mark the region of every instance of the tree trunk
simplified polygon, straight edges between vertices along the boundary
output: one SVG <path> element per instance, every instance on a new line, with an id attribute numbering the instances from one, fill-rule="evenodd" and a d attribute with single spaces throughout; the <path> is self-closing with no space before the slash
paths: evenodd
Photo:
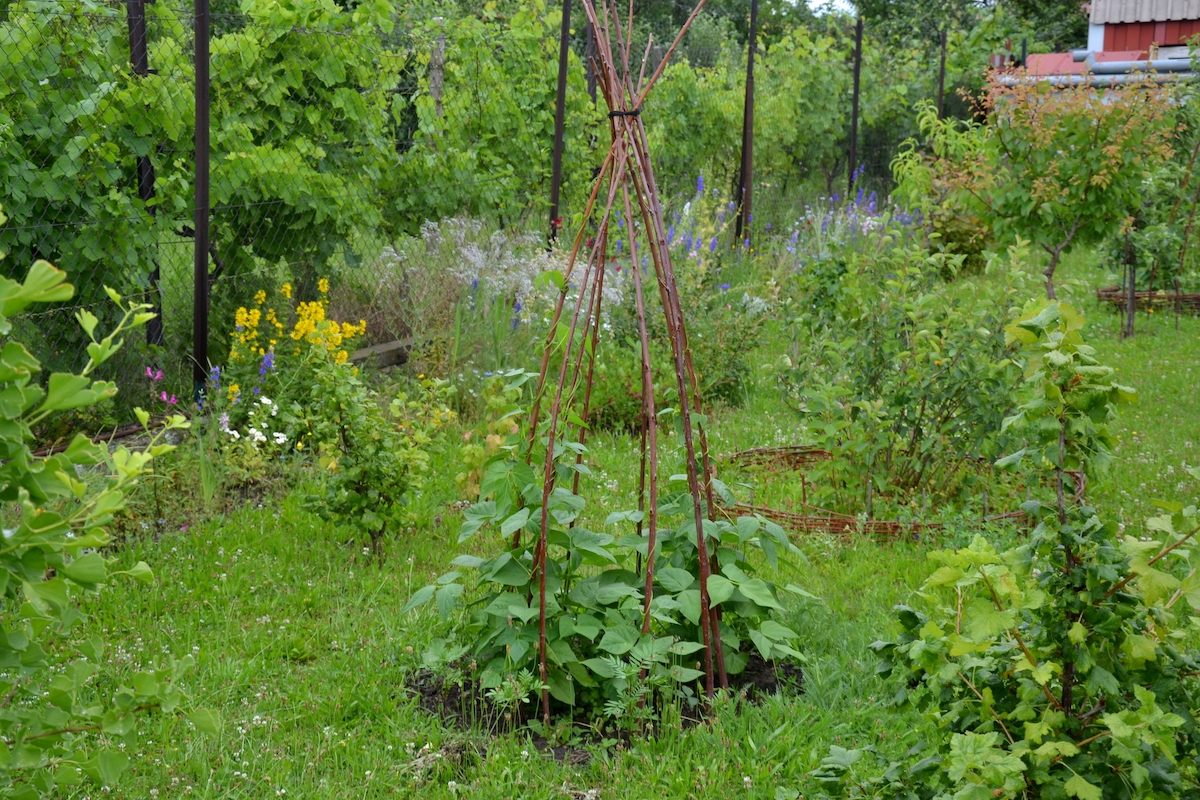
<path id="1" fill-rule="evenodd" d="M 1044 272 L 1046 280 L 1046 288 L 1048 300 L 1056 300 L 1056 295 L 1054 281 L 1054 276 L 1061 252 L 1061 250 L 1054 250 L 1050 252 L 1051 257 L 1048 265 Z"/>

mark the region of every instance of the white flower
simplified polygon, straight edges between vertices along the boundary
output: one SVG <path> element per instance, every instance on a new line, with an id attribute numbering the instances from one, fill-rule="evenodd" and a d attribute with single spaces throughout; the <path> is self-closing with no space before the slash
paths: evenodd
<path id="1" fill-rule="evenodd" d="M 753 786 L 753 782 L 750 776 L 744 776 L 743 781 L 744 787 L 748 789 Z"/>
<path id="2" fill-rule="evenodd" d="M 260 398 L 260 403 L 264 405 L 272 405 L 272 401 L 267 397 L 266 398 L 265 396 Z"/>
<path id="3" fill-rule="evenodd" d="M 235 429 L 230 429 L 226 432 L 235 440 L 240 440 L 240 433 Z"/>
<path id="4" fill-rule="evenodd" d="M 286 434 L 282 432 L 275 432 L 273 435 L 276 443 L 281 445 L 286 443 L 288 438 Z"/>
<path id="5" fill-rule="evenodd" d="M 266 436 L 256 428 L 252 426 L 248 430 L 249 439 L 254 442 L 266 442 Z"/>

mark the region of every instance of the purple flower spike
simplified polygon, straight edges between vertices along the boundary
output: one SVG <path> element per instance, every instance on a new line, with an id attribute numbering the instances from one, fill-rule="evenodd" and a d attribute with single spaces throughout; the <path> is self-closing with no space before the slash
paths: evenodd
<path id="1" fill-rule="evenodd" d="M 717 236 L 713 235 L 709 248 L 711 252 L 715 252 L 717 248 Z"/>
<path id="2" fill-rule="evenodd" d="M 727 283 L 718 285 L 718 289 L 721 291 L 727 291 L 731 288 L 731 284 Z"/>

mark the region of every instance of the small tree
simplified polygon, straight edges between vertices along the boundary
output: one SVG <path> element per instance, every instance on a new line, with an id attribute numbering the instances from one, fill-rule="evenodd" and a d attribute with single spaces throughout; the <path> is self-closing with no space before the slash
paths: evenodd
<path id="1" fill-rule="evenodd" d="M 989 135 L 987 141 L 987 165 L 990 179 L 982 186 L 963 186 L 985 207 L 997 234 L 1003 238 L 1027 237 L 1050 257 L 1045 270 L 1047 297 L 1055 299 L 1054 275 L 1061 257 L 1075 245 L 1099 242 L 1116 227 L 1128 227 L 1141 200 L 1143 180 L 1171 155 L 1175 131 L 1171 111 L 1171 90 L 1149 78 L 1106 90 L 1089 81 L 1076 86 L 1055 86 L 1045 81 L 1005 83 L 993 75 L 988 85 Z"/>
<path id="2" fill-rule="evenodd" d="M 983 103 L 988 124 L 939 120 L 930 105 L 921 110 L 920 125 L 927 146 L 920 148 L 910 139 L 893 164 L 899 200 L 922 212 L 950 250 L 968 254 L 986 243 L 988 226 L 1003 241 L 1027 240 L 1050 257 L 1044 273 L 1048 298 L 1055 299 L 1054 273 L 1063 255 L 1076 245 L 1100 242 L 1115 231 L 1128 230 L 1142 201 L 1148 177 L 1171 157 L 1176 130 L 1170 88 L 1146 79 L 1104 90 L 1091 83 L 1067 87 L 1020 81 L 1008 86 L 993 74 Z"/>

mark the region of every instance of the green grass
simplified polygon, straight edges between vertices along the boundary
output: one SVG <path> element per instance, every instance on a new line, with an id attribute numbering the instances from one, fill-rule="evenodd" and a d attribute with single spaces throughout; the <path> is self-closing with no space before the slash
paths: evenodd
<path id="1" fill-rule="evenodd" d="M 198 702 L 219 712 L 226 725 L 219 739 L 203 739 L 176 718 L 149 717 L 133 753 L 133 772 L 108 796 L 173 798 L 582 797 L 593 788 L 604 798 L 774 798 L 777 786 L 809 794 L 816 788 L 807 776 L 832 745 L 875 745 L 897 755 L 920 738 L 920 718 L 887 707 L 897 685 L 877 677 L 869 642 L 893 632 L 892 606 L 909 601 L 929 568 L 921 545 L 842 545 L 819 539 L 800 542 L 809 559 L 786 576 L 821 599 L 790 605 L 783 621 L 800 632 L 807 657 L 804 693 L 749 706 L 723 700 L 709 726 L 660 730 L 657 737 L 612 750 L 594 748 L 591 763 L 573 766 L 540 754 L 524 732 L 493 736 L 482 730 L 461 731 L 419 711 L 404 684 L 429 642 L 449 629 L 428 608 L 400 615 L 409 593 L 442 573 L 456 551 L 456 437 L 453 432 L 437 452 L 430 482 L 419 500 L 419 525 L 391 542 L 382 568 L 366 558 L 346 530 L 321 522 L 301 508 L 302 487 L 205 521 L 201 512 L 176 511 L 191 527 L 127 542 L 119 558 L 148 561 L 157 570 L 156 586 L 114 586 L 88 604 L 89 630 L 102 629 L 120 672 L 173 655 L 195 654 L 198 664 L 187 685 Z M 1200 462 L 1200 414 L 1193 370 L 1200 375 L 1200 319 L 1138 318 L 1139 337 L 1123 342 L 1116 337 L 1119 318 L 1094 306 L 1086 287 L 1072 290 L 1091 321 L 1088 332 L 1103 362 L 1119 366 L 1123 380 L 1139 389 L 1142 402 L 1117 424 L 1120 458 L 1109 480 L 1092 488 L 1092 498 L 1130 525 L 1152 512 L 1152 497 L 1195 499 L 1197 484 L 1181 475 L 1181 462 Z M 796 419 L 779 401 L 770 372 L 763 369 L 745 408 L 714 415 L 713 451 L 721 453 L 744 447 L 796 442 Z M 636 484 L 637 444 L 627 437 L 600 434 L 591 441 L 595 491 L 588 492 L 592 518 L 632 505 Z M 1064 277 L 1093 285 L 1105 277 L 1083 257 L 1064 264 Z M 784 345 L 773 340 L 759 353 L 759 365 L 770 364 Z M 173 498 L 176 508 L 195 501 L 185 482 Z M 776 493 L 790 489 L 791 475 L 772 475 Z M 671 436 L 664 444 L 668 460 L 679 446 Z"/>

